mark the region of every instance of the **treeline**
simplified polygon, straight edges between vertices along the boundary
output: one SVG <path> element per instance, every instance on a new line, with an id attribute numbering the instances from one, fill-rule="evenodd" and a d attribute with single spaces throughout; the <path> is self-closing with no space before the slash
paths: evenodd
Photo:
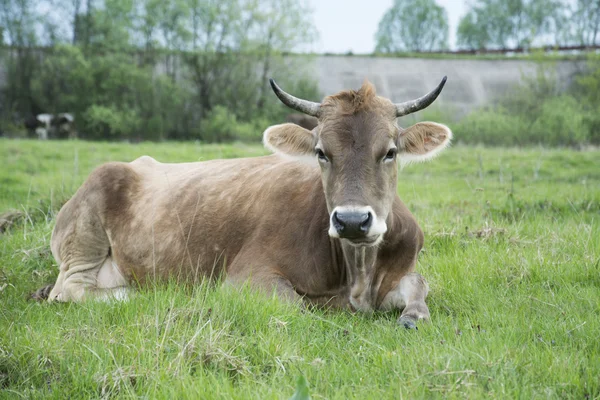
<path id="1" fill-rule="evenodd" d="M 304 76 L 301 68 L 289 59 L 283 60 L 281 53 L 312 43 L 317 34 L 305 1 L 290 0 L 3 0 L 0 4 L 0 61 L 5 67 L 7 85 L 0 95 L 0 115 L 4 131 L 21 132 L 23 118 L 43 113 L 73 112 L 80 137 L 92 139 L 130 139 L 134 140 L 195 139 L 210 141 L 259 138 L 264 128 L 273 122 L 282 120 L 288 111 L 273 97 L 268 85 L 268 77 L 273 76 L 289 90 L 307 98 L 320 100 L 316 83 Z"/>
<path id="2" fill-rule="evenodd" d="M 80 138 L 107 140 L 181 140 L 198 139 L 203 141 L 258 140 L 266 126 L 283 121 L 289 112 L 270 92 L 267 78 L 273 76 L 288 92 L 318 102 L 322 97 L 306 69 L 306 56 L 283 58 L 282 54 L 309 48 L 317 36 L 306 0 L 0 0 L 0 63 L 6 75 L 0 78 L 6 84 L 0 92 L 0 133 L 25 136 L 24 120 L 41 113 L 74 115 L 76 128 Z M 499 103 L 477 111 L 452 125 L 461 141 L 496 145 L 534 144 L 563 145 L 600 144 L 600 70 L 597 57 L 592 56 L 589 68 L 566 93 L 558 91 L 557 80 L 545 71 Z M 473 0 L 459 25 L 457 34 L 458 46 L 464 49 L 522 47 L 551 44 L 592 46 L 600 44 L 600 0 Z M 448 47 L 448 24 L 446 11 L 433 0 L 396 1 L 380 22 L 375 52 L 433 51 Z M 451 116 L 432 119 L 450 123 Z"/>
<path id="3" fill-rule="evenodd" d="M 459 50 L 507 49 L 512 48 L 527 49 L 533 46 L 578 46 L 591 47 L 600 45 L 600 0 L 474 0 L 469 2 L 467 12 L 460 20 L 456 33 L 457 41 L 456 45 Z M 393 5 L 386 13 L 380 22 L 376 37 L 377 42 L 376 49 L 377 53 L 428 52 L 448 49 L 449 29 L 447 11 L 434 0 L 395 0 Z"/>

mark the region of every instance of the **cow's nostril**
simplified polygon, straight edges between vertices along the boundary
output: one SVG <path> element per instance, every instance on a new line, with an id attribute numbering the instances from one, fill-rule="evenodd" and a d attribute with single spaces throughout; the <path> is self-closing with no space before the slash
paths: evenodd
<path id="1" fill-rule="evenodd" d="M 362 221 L 360 225 L 360 229 L 362 232 L 367 233 L 372 223 L 372 216 L 371 212 L 365 213 Z"/>
<path id="2" fill-rule="evenodd" d="M 335 228 L 338 232 L 342 232 L 343 231 L 345 227 L 345 223 L 340 219 L 337 211 L 334 211 L 332 220 Z"/>

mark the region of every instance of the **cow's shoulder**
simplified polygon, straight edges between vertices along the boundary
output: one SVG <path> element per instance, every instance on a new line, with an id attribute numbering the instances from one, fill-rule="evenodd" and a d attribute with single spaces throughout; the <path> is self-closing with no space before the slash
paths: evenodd
<path id="1" fill-rule="evenodd" d="M 129 217 L 133 210 L 133 205 L 141 189 L 141 177 L 129 163 L 119 162 L 108 162 L 96 168 L 90 175 L 81 189 L 83 191 L 82 196 L 77 196 L 96 208 L 101 214 L 119 221 Z"/>

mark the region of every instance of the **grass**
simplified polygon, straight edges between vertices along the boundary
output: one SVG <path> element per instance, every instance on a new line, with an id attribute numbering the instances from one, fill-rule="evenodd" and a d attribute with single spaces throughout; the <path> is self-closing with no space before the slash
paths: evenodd
<path id="1" fill-rule="evenodd" d="M 208 284 L 190 288 L 168 283 L 142 289 L 126 303 L 39 304 L 28 301 L 26 295 L 58 275 L 48 247 L 54 214 L 96 165 L 109 160 L 129 160 L 146 153 L 162 161 L 193 161 L 218 157 L 253 156 L 265 153 L 259 146 L 177 143 L 135 145 L 76 142 L 1 141 L 0 210 L 21 209 L 27 216 L 0 236 L 0 398 L 237 398 L 278 399 L 291 397 L 300 375 L 306 378 L 312 399 L 378 398 L 600 398 L 600 189 L 600 151 L 454 147 L 429 164 L 408 166 L 400 175 L 398 191 L 425 229 L 426 243 L 417 268 L 431 282 L 430 306 L 432 321 L 415 332 L 402 330 L 396 324 L 397 314 L 354 315 L 342 312 L 306 311 L 245 290 L 235 291 Z"/>

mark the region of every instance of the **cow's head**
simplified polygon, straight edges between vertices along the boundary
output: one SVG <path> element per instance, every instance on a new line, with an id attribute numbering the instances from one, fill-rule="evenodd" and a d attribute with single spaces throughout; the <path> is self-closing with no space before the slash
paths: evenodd
<path id="1" fill-rule="evenodd" d="M 387 230 L 386 221 L 396 193 L 398 164 L 430 159 L 449 144 L 452 134 L 447 126 L 430 122 L 420 122 L 406 129 L 398 128 L 397 118 L 423 109 L 431 104 L 440 93 L 446 81 L 445 76 L 436 89 L 419 99 L 397 104 L 376 95 L 374 87 L 366 81 L 358 91 L 346 91 L 326 97 L 321 104 L 299 99 L 283 91 L 271 79 L 270 84 L 278 98 L 290 108 L 318 118 L 318 126 L 311 131 L 293 124 L 283 124 L 270 127 L 264 132 L 264 143 L 271 150 L 295 157 L 309 157 L 316 159 L 321 169 L 322 181 L 330 217 L 329 236 L 345 239 L 357 246 L 370 246 L 378 244 Z"/>

